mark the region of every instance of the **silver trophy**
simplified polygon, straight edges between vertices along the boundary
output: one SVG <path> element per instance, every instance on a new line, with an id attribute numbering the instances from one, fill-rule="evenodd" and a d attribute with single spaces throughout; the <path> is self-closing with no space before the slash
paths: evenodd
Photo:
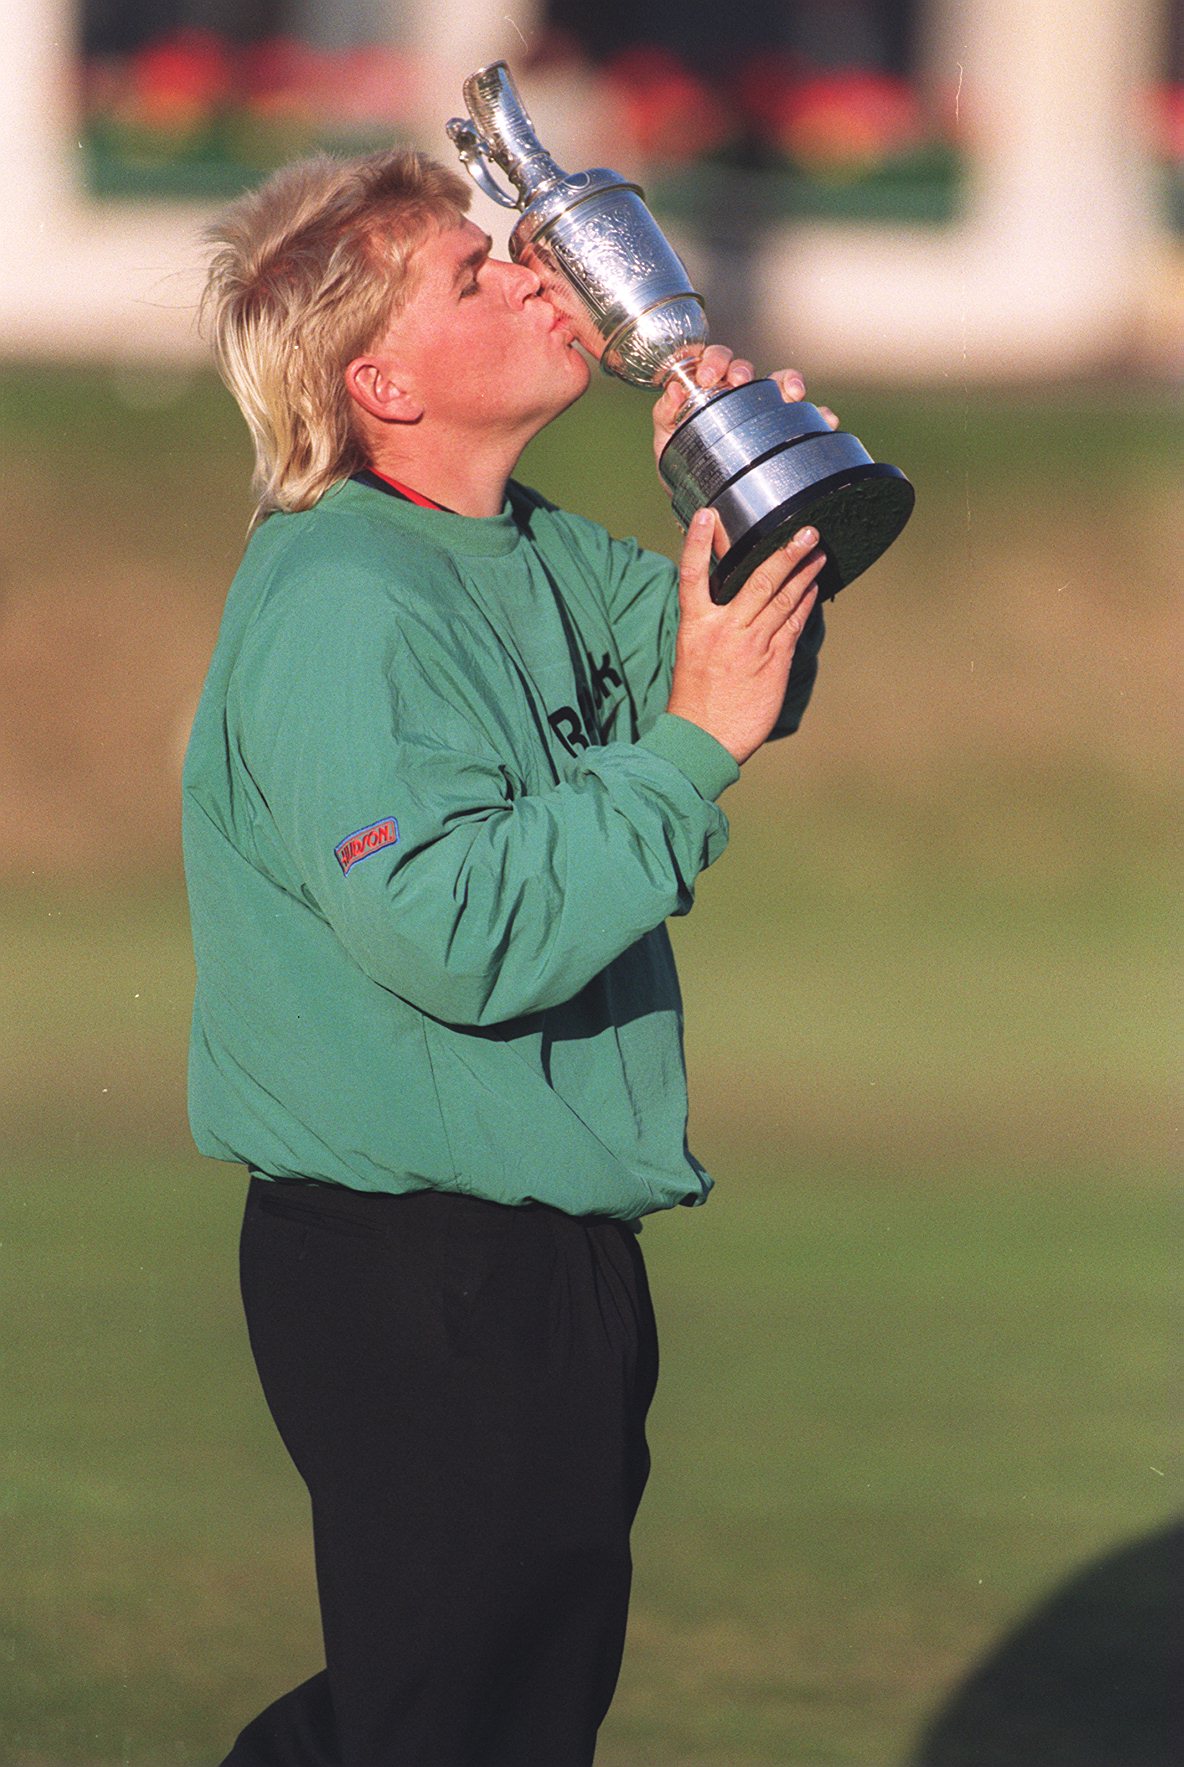
<path id="1" fill-rule="evenodd" d="M 712 571 L 711 592 L 717 603 L 728 602 L 760 562 L 807 523 L 817 529 L 828 560 L 818 581 L 821 599 L 828 599 L 862 573 L 900 533 L 914 506 L 914 487 L 895 466 L 875 462 L 852 434 L 831 431 L 812 403 L 785 403 L 775 382 L 763 378 L 735 388 L 702 389 L 695 384 L 693 366 L 709 339 L 705 305 L 645 204 L 641 188 L 606 168 L 566 174 L 541 146 L 505 63 L 496 62 L 471 74 L 462 91 L 470 118 L 450 120 L 446 129 L 473 181 L 498 205 L 523 211 L 510 236 L 510 255 L 540 276 L 546 298 L 567 318 L 579 343 L 611 374 L 635 386 L 658 390 L 677 379 L 689 390 L 679 423 L 660 457 L 659 470 L 684 529 L 697 509 L 710 504 L 721 522 L 727 545 Z M 502 169 L 517 193 L 511 196 L 494 177 L 492 164 Z"/>

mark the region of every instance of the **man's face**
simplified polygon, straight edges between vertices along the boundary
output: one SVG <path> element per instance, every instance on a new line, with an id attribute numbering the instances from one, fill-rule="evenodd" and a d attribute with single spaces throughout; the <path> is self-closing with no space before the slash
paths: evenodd
<path id="1" fill-rule="evenodd" d="M 589 365 L 571 341 L 571 331 L 541 294 L 535 273 L 489 256 L 491 240 L 470 220 L 430 234 L 415 256 L 416 289 L 372 356 L 384 359 L 392 376 L 423 405 L 424 421 L 461 431 L 529 435 L 571 404 L 589 385 Z"/>

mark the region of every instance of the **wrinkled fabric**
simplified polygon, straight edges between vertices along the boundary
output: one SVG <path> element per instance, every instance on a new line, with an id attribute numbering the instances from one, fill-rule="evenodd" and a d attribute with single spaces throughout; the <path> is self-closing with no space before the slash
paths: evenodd
<path id="1" fill-rule="evenodd" d="M 420 508 L 350 482 L 301 515 L 272 515 L 253 537 L 232 588 L 185 763 L 183 825 L 197 970 L 190 1071 L 190 1117 L 199 1149 L 274 1177 L 305 1175 L 363 1190 L 443 1189 L 626 1219 L 705 1197 L 710 1180 L 688 1149 L 680 999 L 664 919 L 691 908 L 697 875 L 724 850 L 728 824 L 715 800 L 739 773 L 730 755 L 704 731 L 666 713 L 678 611 L 673 566 L 513 485 L 502 515 L 482 521 Z M 796 725 L 811 685 L 821 621 L 796 662 L 781 728 Z"/>

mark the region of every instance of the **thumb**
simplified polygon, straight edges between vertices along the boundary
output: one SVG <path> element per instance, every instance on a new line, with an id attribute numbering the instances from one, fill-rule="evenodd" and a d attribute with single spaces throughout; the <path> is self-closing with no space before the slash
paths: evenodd
<path id="1" fill-rule="evenodd" d="M 655 405 L 652 413 L 655 427 L 665 435 L 672 430 L 687 396 L 687 389 L 676 377 L 672 375 Z"/>

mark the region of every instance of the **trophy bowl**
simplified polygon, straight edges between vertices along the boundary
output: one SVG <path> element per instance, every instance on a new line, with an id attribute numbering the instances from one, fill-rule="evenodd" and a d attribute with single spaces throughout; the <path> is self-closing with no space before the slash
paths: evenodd
<path id="1" fill-rule="evenodd" d="M 729 601 L 760 562 L 805 525 L 816 527 L 827 561 L 818 579 L 820 600 L 830 599 L 871 565 L 901 532 L 914 506 L 914 488 L 898 467 L 876 462 L 853 434 L 832 430 L 812 403 L 784 401 L 777 383 L 762 378 L 734 388 L 699 388 L 692 370 L 709 337 L 705 304 L 646 205 L 640 187 L 604 167 L 573 174 L 564 172 L 542 147 L 505 63 L 497 62 L 470 75 L 463 88 L 469 117 L 450 121 L 447 131 L 472 179 L 495 203 L 522 211 L 508 242 L 512 258 L 537 273 L 545 296 L 564 315 L 578 341 L 607 373 L 636 386 L 658 391 L 677 379 L 688 393 L 676 427 L 661 455 L 658 469 L 684 531 L 698 508 L 709 505 L 717 516 L 725 541 L 711 574 L 711 595 L 720 604 Z M 497 181 L 494 165 L 513 183 L 511 194 Z"/>

